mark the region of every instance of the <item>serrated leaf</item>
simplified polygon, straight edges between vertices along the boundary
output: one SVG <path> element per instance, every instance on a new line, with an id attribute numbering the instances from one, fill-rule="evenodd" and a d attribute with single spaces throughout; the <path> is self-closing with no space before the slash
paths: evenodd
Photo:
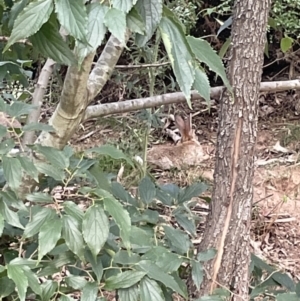
<path id="1" fill-rule="evenodd" d="M 86 29 L 87 22 L 87 16 L 84 3 L 83 1 L 63 0 L 55 0 L 55 11 L 57 14 L 58 19 L 60 23 L 74 38 L 83 42 L 87 43 L 86 36 L 87 27 Z"/>
<path id="2" fill-rule="evenodd" d="M 113 7 L 123 12 L 127 13 L 131 10 L 133 6 L 137 1 L 138 0 L 112 0 Z"/>
<path id="3" fill-rule="evenodd" d="M 124 189 L 124 187 L 118 182 L 112 182 L 111 186 L 113 195 L 118 199 L 125 202 L 130 204 L 136 207 L 138 207 L 138 203 L 136 199 L 130 195 L 130 193 Z"/>
<path id="4" fill-rule="evenodd" d="M 197 260 L 203 262 L 209 261 L 210 260 L 214 258 L 217 252 L 215 249 L 208 249 L 208 250 L 201 252 L 200 251 L 197 255 Z"/>
<path id="5" fill-rule="evenodd" d="M 81 290 L 85 286 L 87 282 L 85 278 L 81 276 L 69 276 L 65 278 L 66 284 L 71 287 L 75 289 L 76 290 Z"/>
<path id="6" fill-rule="evenodd" d="M 168 274 L 163 272 L 158 266 L 151 261 L 146 260 L 142 260 L 142 261 L 138 263 L 138 265 L 141 269 L 147 273 L 147 276 L 162 283 L 167 287 L 180 294 L 185 297 L 186 295 L 184 291 L 179 287 L 177 283 L 172 276 Z"/>
<path id="7" fill-rule="evenodd" d="M 199 67 L 195 68 L 195 80 L 193 84 L 193 88 L 199 93 L 199 95 L 205 99 L 207 104 L 210 105 L 210 84 L 207 76 L 205 72 L 203 72 Z"/>
<path id="8" fill-rule="evenodd" d="M 5 178 L 9 186 L 14 190 L 18 189 L 20 187 L 22 178 L 22 167 L 18 159 L 16 158 L 9 157 L 5 156 L 2 157 L 3 170 Z"/>
<path id="9" fill-rule="evenodd" d="M 7 128 L 5 126 L 1 125 L 0 126 L 0 141 L 7 133 Z"/>
<path id="10" fill-rule="evenodd" d="M 231 87 L 227 78 L 224 66 L 221 59 L 218 55 L 213 49 L 208 42 L 200 38 L 196 38 L 189 36 L 188 35 L 187 40 L 193 52 L 199 61 L 203 62 L 214 72 L 221 77 L 225 86 L 226 86 L 229 91 L 232 91 L 232 87 Z"/>
<path id="11" fill-rule="evenodd" d="M 61 169 L 65 169 L 65 168 L 69 167 L 70 162 L 69 161 L 69 157 L 66 156 L 64 152 L 64 151 L 59 150 L 52 147 L 50 147 L 39 145 L 35 145 L 34 148 L 37 152 L 43 155 L 47 160 L 50 163 L 54 166 Z"/>
<path id="12" fill-rule="evenodd" d="M 49 220 L 52 220 L 56 214 L 54 210 L 49 208 L 41 208 L 40 210 L 33 215 L 32 219 L 26 226 L 24 232 L 23 237 L 26 238 L 33 236 L 38 233 L 43 224 Z"/>
<path id="13" fill-rule="evenodd" d="M 101 155 L 105 155 L 109 156 L 114 159 L 118 160 L 119 159 L 124 159 L 129 165 L 134 166 L 134 165 L 131 159 L 128 158 L 122 151 L 118 149 L 114 146 L 106 144 L 99 147 L 91 148 L 91 149 L 86 151 L 85 153 L 89 154 L 90 153 L 95 153 Z"/>
<path id="14" fill-rule="evenodd" d="M 36 106 L 32 105 L 19 101 L 14 101 L 11 105 L 7 106 L 6 107 L 6 113 L 11 116 L 14 117 L 19 117 L 23 115 L 25 115 L 29 113 L 33 110 L 36 109 Z"/>
<path id="15" fill-rule="evenodd" d="M 134 264 L 140 261 L 141 259 L 141 257 L 137 254 L 129 254 L 128 251 L 123 250 L 119 250 L 115 255 L 113 258 L 113 262 L 115 263 L 119 263 L 123 265 L 129 265 Z"/>
<path id="16" fill-rule="evenodd" d="M 1 237 L 3 232 L 4 226 L 4 218 L 2 214 L 0 212 L 0 237 Z"/>
<path id="17" fill-rule="evenodd" d="M 125 41 L 126 25 L 126 17 L 125 13 L 119 10 L 114 8 L 110 8 L 105 15 L 104 20 L 104 22 L 110 32 L 111 32 L 123 45 Z"/>
<path id="18" fill-rule="evenodd" d="M 153 280 L 148 278 L 149 277 L 145 277 L 141 280 L 140 287 L 141 301 L 153 300 L 158 301 L 164 301 L 163 293 L 161 288 L 156 281 Z"/>
<path id="19" fill-rule="evenodd" d="M 139 299 L 140 292 L 139 287 L 138 285 L 134 285 L 129 288 L 125 289 L 119 289 L 118 292 L 119 300 L 122 301 L 138 301 Z"/>
<path id="20" fill-rule="evenodd" d="M 38 267 L 38 262 L 36 260 L 25 258 L 16 257 L 9 262 L 12 265 L 18 265 L 24 267 L 24 266 L 28 266 L 28 267 L 33 269 L 37 267 Z"/>
<path id="21" fill-rule="evenodd" d="M 286 287 L 289 291 L 295 291 L 295 284 L 289 275 L 284 273 L 278 272 L 274 272 L 276 273 L 272 274 L 272 278 L 282 286 Z"/>
<path id="22" fill-rule="evenodd" d="M 96 282 L 88 282 L 83 289 L 82 295 L 81 297 L 81 301 L 92 301 L 96 300 L 98 291 L 98 286 Z"/>
<path id="23" fill-rule="evenodd" d="M 65 201 L 63 204 L 64 208 L 64 211 L 69 215 L 76 219 L 77 221 L 81 223 L 84 215 L 84 212 L 73 202 L 69 201 Z"/>
<path id="24" fill-rule="evenodd" d="M 53 249 L 60 238 L 61 237 L 62 223 L 61 219 L 56 216 L 51 220 L 49 220 L 42 225 L 39 232 L 39 241 L 38 256 L 38 260 L 41 260 L 43 257 L 45 255 Z"/>
<path id="25" fill-rule="evenodd" d="M 55 132 L 54 128 L 51 126 L 50 125 L 36 122 L 37 123 L 31 123 L 27 124 L 24 126 L 22 128 L 23 131 L 38 131 L 51 132 Z"/>
<path id="26" fill-rule="evenodd" d="M 109 233 L 109 223 L 108 218 L 103 210 L 98 204 L 87 209 L 83 218 L 83 222 L 82 227 L 83 237 L 90 249 L 94 256 L 96 256 L 104 245 L 107 240 Z"/>
<path id="27" fill-rule="evenodd" d="M 298 297 L 300 297 L 300 282 L 298 281 L 297 285 L 296 283 L 295 291 Z"/>
<path id="28" fill-rule="evenodd" d="M 8 224 L 21 229 L 24 229 L 23 225 L 20 222 L 18 214 L 10 209 L 5 202 L 0 199 L 0 213 L 2 217 Z"/>
<path id="29" fill-rule="evenodd" d="M 203 183 L 199 182 L 201 183 L 195 183 L 185 188 L 181 191 L 180 192 L 178 198 L 178 202 L 179 204 L 183 203 L 187 201 L 190 201 L 193 197 L 197 197 L 207 190 L 207 185 Z"/>
<path id="30" fill-rule="evenodd" d="M 276 299 L 276 301 L 299 301 L 299 297 L 295 294 L 297 293 L 290 293 L 292 292 L 288 293 L 277 294 Z"/>
<path id="31" fill-rule="evenodd" d="M 38 1 L 30 3 L 18 16 L 14 24 L 14 28 L 13 29 L 10 37 L 7 44 L 4 49 L 4 52 L 13 44 L 20 39 L 24 39 L 36 33 L 41 27 L 49 18 L 51 13 L 53 10 L 53 5 L 52 0 L 38 0 Z"/>
<path id="32" fill-rule="evenodd" d="M 292 38 L 288 37 L 285 37 L 281 39 L 280 44 L 280 48 L 283 53 L 284 53 L 291 49 L 292 46 L 294 41 Z"/>
<path id="33" fill-rule="evenodd" d="M 36 167 L 39 172 L 48 176 L 54 179 L 54 180 L 62 182 L 64 180 L 65 176 L 64 170 L 53 166 L 49 164 L 40 162 L 36 164 Z"/>
<path id="34" fill-rule="evenodd" d="M 191 92 L 191 88 L 194 82 L 195 76 L 195 71 L 193 65 L 193 57 L 189 45 L 186 40 L 186 38 L 181 26 L 178 23 L 178 21 L 174 21 L 175 17 L 171 18 L 163 17 L 160 22 L 159 27 L 164 44 L 179 86 L 181 90 L 186 98 L 189 106 L 191 109 L 191 102 L 190 98 Z"/>
<path id="35" fill-rule="evenodd" d="M 200 262 L 193 260 L 191 261 L 192 273 L 192 277 L 193 281 L 199 291 L 200 287 L 200 286 L 203 280 L 203 266 Z"/>
<path id="36" fill-rule="evenodd" d="M 100 256 L 99 256 L 95 258 L 94 257 L 90 251 L 91 250 L 87 250 L 85 253 L 85 259 L 91 264 L 93 272 L 94 272 L 97 278 L 99 284 L 102 278 L 103 273 L 103 269 L 102 262 Z"/>
<path id="37" fill-rule="evenodd" d="M 58 300 L 61 301 L 77 301 L 71 297 L 67 295 L 63 295 L 61 296 L 60 296 Z"/>
<path id="38" fill-rule="evenodd" d="M 130 249 L 131 245 L 130 244 L 131 222 L 131 220 L 128 211 L 126 211 L 120 203 L 112 197 L 110 198 L 104 198 L 104 205 L 105 209 L 113 218 L 118 226 L 120 230 L 120 237 L 121 237 L 124 244 L 127 249 Z"/>
<path id="39" fill-rule="evenodd" d="M 46 57 L 50 57 L 52 59 L 57 62 L 65 65 L 69 65 L 76 64 L 76 60 L 74 54 L 63 39 L 57 30 L 50 22 L 45 23 L 39 31 L 34 35 L 29 38 L 31 42 L 35 47 L 39 51 Z"/>
<path id="40" fill-rule="evenodd" d="M 105 282 L 105 289 L 109 290 L 113 290 L 123 288 L 128 288 L 140 281 L 147 273 L 142 271 L 124 271 L 126 272 L 121 272 L 118 274 L 114 276 L 109 277 Z"/>
<path id="41" fill-rule="evenodd" d="M 163 247 L 159 246 L 152 248 L 142 256 L 143 261 L 144 260 L 149 260 L 153 262 L 159 267 L 166 273 L 171 273 L 177 271 L 180 266 L 184 260 L 183 259 L 183 258 L 176 254 L 172 253 L 167 249 Z"/>
<path id="42" fill-rule="evenodd" d="M 39 174 L 37 168 L 36 168 L 34 163 L 27 157 L 22 157 L 18 156 L 17 158 L 19 161 L 25 173 L 26 173 L 31 177 L 37 182 L 39 182 L 39 178 L 38 177 Z"/>
<path id="43" fill-rule="evenodd" d="M 14 3 L 14 4 L 11 9 L 9 19 L 8 26 L 11 30 L 17 17 L 24 9 L 28 3 L 30 1 L 28 0 L 24 0 Z"/>
<path id="44" fill-rule="evenodd" d="M 88 45 L 82 43 L 78 40 L 77 51 L 79 57 L 80 57 L 79 61 L 82 62 L 83 60 L 88 54 L 97 49 L 97 47 L 101 45 L 107 29 L 104 23 L 104 17 L 107 12 L 109 8 L 105 5 L 101 3 L 97 2 L 95 3 L 91 3 L 88 7 L 88 14 L 87 33 L 86 37 Z"/>
<path id="45" fill-rule="evenodd" d="M 196 227 L 194 218 L 189 214 L 180 212 L 179 212 L 174 213 L 174 216 L 179 225 L 187 231 L 192 235 L 196 235 Z"/>
<path id="46" fill-rule="evenodd" d="M 143 35 L 145 32 L 145 25 L 142 18 L 141 17 L 137 11 L 135 7 L 134 7 L 130 10 L 129 14 L 126 15 L 126 20 L 127 26 L 131 32 L 136 33 Z"/>
<path id="47" fill-rule="evenodd" d="M 11 139 L 6 139 L 0 143 L 0 155 L 2 155 L 7 154 L 10 150 L 14 148 L 15 144 L 13 140 Z"/>
<path id="48" fill-rule="evenodd" d="M 139 194 L 142 201 L 146 204 L 150 204 L 153 200 L 156 194 L 156 190 L 155 186 L 148 176 L 142 179 L 139 185 Z"/>
<path id="49" fill-rule="evenodd" d="M 0 280 L 0 299 L 4 298 L 12 294 L 15 290 L 15 285 L 13 281 L 7 277 L 1 277 Z"/>
<path id="50" fill-rule="evenodd" d="M 67 245 L 71 251 L 79 257 L 79 258 L 83 258 L 84 247 L 84 243 L 82 235 L 80 231 L 81 226 L 77 219 L 71 216 L 66 215 L 64 216 L 63 217 L 63 236 Z"/>
<path id="51" fill-rule="evenodd" d="M 46 280 L 45 282 L 41 284 L 41 289 L 42 291 L 41 296 L 41 300 L 44 301 L 49 301 L 56 291 L 58 287 L 58 285 L 56 281 Z"/>
<path id="52" fill-rule="evenodd" d="M 28 266 L 23 266 L 22 268 L 26 277 L 27 277 L 28 282 L 28 286 L 32 289 L 35 294 L 40 295 L 41 293 L 41 287 L 38 278 L 35 273 L 32 272 Z"/>
<path id="53" fill-rule="evenodd" d="M 40 203 L 53 203 L 53 199 L 52 196 L 47 193 L 37 192 L 36 192 L 26 195 L 26 199 L 31 202 Z"/>
<path id="54" fill-rule="evenodd" d="M 188 251 L 191 245 L 191 243 L 187 234 L 182 231 L 178 229 L 174 229 L 174 228 L 168 226 L 164 226 L 164 228 L 165 234 L 171 249 L 181 254 L 186 254 Z"/>
<path id="55" fill-rule="evenodd" d="M 136 34 L 136 42 L 139 47 L 143 47 L 150 39 L 153 35 L 161 19 L 162 15 L 163 5 L 163 1 L 161 0 L 152 1 L 146 0 L 138 0 L 135 6 L 136 9 L 139 14 L 144 21 L 145 23 L 145 35 Z"/>
<path id="56" fill-rule="evenodd" d="M 28 281 L 26 276 L 22 268 L 18 266 L 8 264 L 7 267 L 7 275 L 16 285 L 19 297 L 21 301 L 25 301 L 26 293 L 28 285 Z"/>

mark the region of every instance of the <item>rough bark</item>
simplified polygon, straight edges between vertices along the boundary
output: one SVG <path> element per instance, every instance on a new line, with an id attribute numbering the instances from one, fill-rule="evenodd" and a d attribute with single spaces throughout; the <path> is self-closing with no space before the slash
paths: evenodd
<path id="1" fill-rule="evenodd" d="M 204 236 L 198 251 L 202 251 L 212 248 L 217 249 L 217 254 L 214 259 L 205 264 L 206 275 L 201 287 L 200 291 L 196 292 L 196 296 L 210 294 L 217 287 L 225 287 L 232 292 L 232 300 L 248 300 L 248 270 L 250 259 L 250 251 L 249 244 L 252 198 L 253 194 L 254 152 L 257 130 L 258 100 L 262 69 L 268 13 L 270 6 L 270 0 L 263 1 L 253 0 L 246 1 L 236 0 L 234 10 L 232 29 L 230 57 L 228 76 L 234 91 L 234 100 L 229 93 L 225 92 L 221 100 L 220 112 L 219 116 L 220 120 L 218 133 L 216 157 L 216 164 L 214 178 L 214 188 L 212 196 L 211 209 L 208 219 Z"/>

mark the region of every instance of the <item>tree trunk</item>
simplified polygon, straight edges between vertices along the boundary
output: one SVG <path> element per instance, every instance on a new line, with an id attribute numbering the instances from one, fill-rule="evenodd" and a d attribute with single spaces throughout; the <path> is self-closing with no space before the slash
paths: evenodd
<path id="1" fill-rule="evenodd" d="M 195 292 L 196 297 L 212 293 L 216 287 L 225 287 L 232 292 L 232 300 L 248 300 L 248 284 L 249 278 L 248 271 L 250 260 L 250 233 L 251 211 L 253 192 L 254 154 L 257 129 L 258 100 L 262 69 L 268 15 L 271 1 L 235 0 L 231 39 L 230 61 L 228 68 L 228 76 L 234 92 L 234 98 L 227 92 L 222 96 L 219 117 L 220 118 L 217 143 L 216 162 L 211 208 L 208 218 L 204 237 L 199 247 L 199 252 L 213 248 L 217 250 L 216 258 L 204 264 L 205 276 L 200 291 Z"/>

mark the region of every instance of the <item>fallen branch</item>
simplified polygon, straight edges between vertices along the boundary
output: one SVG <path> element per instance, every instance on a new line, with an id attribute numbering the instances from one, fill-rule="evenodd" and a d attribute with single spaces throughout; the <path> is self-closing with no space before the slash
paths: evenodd
<path id="1" fill-rule="evenodd" d="M 83 120 L 86 120 L 97 117 L 101 117 L 109 115 L 134 111 L 169 104 L 185 102 L 186 100 L 182 92 L 176 92 L 157 96 L 144 98 L 111 103 L 92 106 L 89 106 L 86 110 L 86 112 Z M 260 88 L 260 92 L 276 92 L 288 90 L 300 90 L 300 81 L 298 78 L 297 80 L 283 81 L 266 82 L 262 82 Z M 211 88 L 210 97 L 215 99 L 219 97 L 225 86 L 220 86 Z M 202 99 L 197 91 L 192 91 L 191 96 L 192 102 Z"/>

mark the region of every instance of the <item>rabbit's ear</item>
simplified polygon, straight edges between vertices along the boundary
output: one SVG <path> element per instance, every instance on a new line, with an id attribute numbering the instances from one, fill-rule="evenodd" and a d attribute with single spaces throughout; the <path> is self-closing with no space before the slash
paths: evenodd
<path id="1" fill-rule="evenodd" d="M 186 125 L 185 128 L 187 133 L 189 137 L 193 137 L 194 133 L 194 132 L 192 128 L 192 114 L 189 114 L 189 116 L 186 121 Z"/>
<path id="2" fill-rule="evenodd" d="M 183 120 L 181 116 L 179 115 L 175 115 L 175 123 L 181 134 L 181 140 L 182 142 L 187 141 L 191 139 L 190 136 L 190 121 L 188 120 Z"/>

